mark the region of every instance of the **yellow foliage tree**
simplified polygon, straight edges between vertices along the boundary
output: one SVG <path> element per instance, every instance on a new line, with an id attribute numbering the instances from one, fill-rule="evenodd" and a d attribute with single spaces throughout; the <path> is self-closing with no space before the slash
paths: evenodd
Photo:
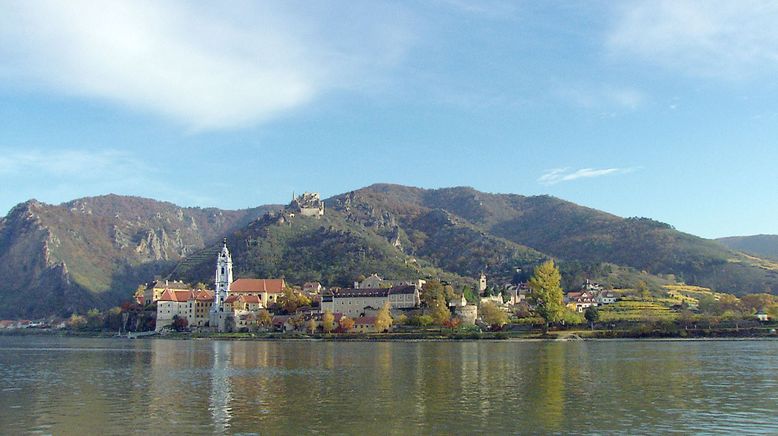
<path id="1" fill-rule="evenodd" d="M 329 333 L 336 327 L 334 314 L 331 311 L 327 310 L 322 314 L 322 325 L 324 332 Z"/>
<path id="2" fill-rule="evenodd" d="M 375 322 L 376 328 L 378 332 L 383 332 L 387 330 L 391 327 L 393 320 L 390 312 L 391 308 L 391 304 L 387 301 L 379 311 L 378 311 Z"/>

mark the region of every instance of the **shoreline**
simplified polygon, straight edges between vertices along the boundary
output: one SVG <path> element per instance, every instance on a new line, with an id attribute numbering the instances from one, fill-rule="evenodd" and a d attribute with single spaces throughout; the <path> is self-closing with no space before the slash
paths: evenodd
<path id="1" fill-rule="evenodd" d="M 269 332 L 251 333 L 190 333 L 186 332 L 161 334 L 132 338 L 112 332 L 69 331 L 32 329 L 19 329 L 0 332 L 0 336 L 47 336 L 134 340 L 158 339 L 173 340 L 207 340 L 305 342 L 453 342 L 476 341 L 545 342 L 618 341 L 703 341 L 778 340 L 778 335 L 772 327 L 744 329 L 681 330 L 676 332 L 658 331 L 602 330 L 553 330 L 545 333 L 541 331 L 519 331 L 475 332 L 437 331 L 397 332 L 378 334 L 314 334 Z"/>

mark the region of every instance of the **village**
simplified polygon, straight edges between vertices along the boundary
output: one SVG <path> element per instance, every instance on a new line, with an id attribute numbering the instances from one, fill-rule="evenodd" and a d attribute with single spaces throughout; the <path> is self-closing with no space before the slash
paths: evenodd
<path id="1" fill-rule="evenodd" d="M 93 309 L 82 315 L 73 313 L 69 319 L 25 320 L 0 320 L 0 331 L 24 329 L 111 332 L 132 337 L 152 335 L 188 334 L 207 335 L 233 333 L 255 334 L 260 333 L 348 335 L 380 335 L 399 332 L 427 332 L 437 327 L 437 333 L 469 333 L 540 330 L 545 335 L 550 330 L 575 330 L 588 325 L 591 334 L 642 336 L 662 335 L 681 336 L 692 334 L 726 334 L 757 331 L 774 334 L 773 323 L 778 313 L 778 301 L 770 294 L 752 294 L 741 298 L 695 286 L 669 285 L 651 291 L 643 281 L 634 289 L 611 289 L 588 279 L 566 292 L 561 289 L 559 270 L 551 259 L 537 266 L 532 277 L 503 283 L 489 283 L 485 271 L 474 278 L 475 288 L 463 286 L 458 289 L 444 281 L 428 277 L 383 278 L 378 272 L 358 276 L 351 287 L 324 287 L 320 282 L 290 283 L 283 278 L 234 278 L 232 257 L 225 237 L 216 257 L 212 285 L 159 278 L 138 286 L 132 301 L 103 312 Z M 305 193 L 294 198 L 280 219 L 291 219 L 296 216 L 318 218 L 325 216 L 324 203 L 317 193 Z"/>

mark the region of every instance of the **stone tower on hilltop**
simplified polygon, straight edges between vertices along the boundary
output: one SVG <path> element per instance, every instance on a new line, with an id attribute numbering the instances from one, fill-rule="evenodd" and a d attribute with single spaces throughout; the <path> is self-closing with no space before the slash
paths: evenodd
<path id="1" fill-rule="evenodd" d="M 487 288 L 487 278 L 485 273 L 481 271 L 479 279 L 478 290 L 480 294 L 483 294 L 484 292 Z"/>

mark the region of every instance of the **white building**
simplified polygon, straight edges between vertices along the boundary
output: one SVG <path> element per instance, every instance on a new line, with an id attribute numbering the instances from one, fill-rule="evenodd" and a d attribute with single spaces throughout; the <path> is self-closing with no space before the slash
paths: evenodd
<path id="1" fill-rule="evenodd" d="M 233 276 L 231 255 L 227 247 L 227 241 L 225 237 L 222 249 L 218 256 L 215 279 L 215 288 L 213 304 L 210 313 L 210 327 L 214 328 L 218 331 L 224 331 L 227 324 L 227 320 L 233 316 L 231 310 L 226 310 L 225 305 L 225 301 L 229 294 Z"/>
<path id="2" fill-rule="evenodd" d="M 416 286 L 408 285 L 389 288 L 331 290 L 322 295 L 321 312 L 328 310 L 333 313 L 341 313 L 351 318 L 362 316 L 368 311 L 379 309 L 388 301 L 391 305 L 391 309 L 410 309 L 418 307 L 421 303 L 419 291 Z"/>
<path id="3" fill-rule="evenodd" d="M 157 301 L 156 331 L 159 331 L 166 327 L 171 325 L 176 317 L 181 318 L 186 318 L 189 328 L 198 328 L 205 327 L 209 320 L 209 313 L 214 301 L 214 292 L 206 290 L 169 290 L 164 291 Z"/>

